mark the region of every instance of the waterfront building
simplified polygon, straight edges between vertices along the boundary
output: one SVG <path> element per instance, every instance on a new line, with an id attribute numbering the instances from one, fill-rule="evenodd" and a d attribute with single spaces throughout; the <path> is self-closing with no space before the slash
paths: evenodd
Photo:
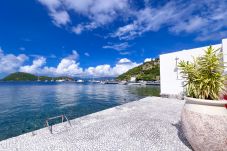
<path id="1" fill-rule="evenodd" d="M 160 55 L 160 78 L 161 90 L 161 94 L 162 96 L 171 97 L 182 97 L 184 92 L 184 87 L 183 89 L 184 82 L 184 78 L 183 80 L 181 76 L 178 67 L 178 63 L 182 60 L 188 61 L 192 61 L 193 57 L 197 57 L 203 54 L 207 47 L 209 47 L 210 46 L 206 46 L 204 47 L 196 48 L 169 53 L 163 54 Z M 212 45 L 213 48 L 218 49 L 223 53 L 223 61 L 227 63 L 227 39 L 223 39 L 221 43 L 220 44 Z M 227 69 L 225 69 L 225 72 L 227 72 Z"/>

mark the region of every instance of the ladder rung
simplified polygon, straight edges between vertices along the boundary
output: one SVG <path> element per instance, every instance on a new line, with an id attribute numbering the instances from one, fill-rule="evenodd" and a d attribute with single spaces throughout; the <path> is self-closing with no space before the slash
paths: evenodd
<path id="1" fill-rule="evenodd" d="M 68 118 L 64 115 L 58 115 L 60 116 L 50 117 L 52 118 L 47 118 L 46 122 L 46 126 L 47 126 L 51 134 L 52 134 L 52 125 L 49 125 L 49 121 L 52 120 L 59 118 L 63 119 L 62 120 L 62 124 L 64 122 L 64 118 L 70 126 L 71 128 L 71 123 L 69 119 L 68 121 Z"/>

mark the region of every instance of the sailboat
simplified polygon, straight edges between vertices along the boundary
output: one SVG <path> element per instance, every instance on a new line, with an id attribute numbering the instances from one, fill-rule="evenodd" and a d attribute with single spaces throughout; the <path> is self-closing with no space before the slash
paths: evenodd
<path id="1" fill-rule="evenodd" d="M 38 80 L 36 81 L 40 82 L 41 81 L 39 76 L 38 75 Z"/>

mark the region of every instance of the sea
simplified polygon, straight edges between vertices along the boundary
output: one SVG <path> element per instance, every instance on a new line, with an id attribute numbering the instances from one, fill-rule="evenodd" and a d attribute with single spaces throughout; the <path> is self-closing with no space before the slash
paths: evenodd
<path id="1" fill-rule="evenodd" d="M 69 119 L 73 119 L 103 110 L 130 102 L 138 100 L 147 96 L 159 96 L 160 90 L 160 86 L 149 86 L 127 85 L 96 84 L 94 83 L 82 83 L 64 82 L 60 83 L 54 82 L 0 82 L 0 140 L 2 140 L 36 130 L 45 127 L 45 120 L 48 118 L 60 115 L 65 115 Z M 57 123 L 58 121 L 53 121 Z"/>

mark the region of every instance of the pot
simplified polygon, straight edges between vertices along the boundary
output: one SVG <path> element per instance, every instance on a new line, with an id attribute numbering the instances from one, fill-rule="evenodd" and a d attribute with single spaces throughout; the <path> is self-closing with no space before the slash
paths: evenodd
<path id="1" fill-rule="evenodd" d="M 227 103 L 227 101 L 211 100 L 196 99 L 194 98 L 185 97 L 185 104 L 183 108 L 181 116 L 182 128 L 183 131 L 185 136 L 192 147 L 195 151 L 227 151 L 227 109 L 224 107 Z"/>

